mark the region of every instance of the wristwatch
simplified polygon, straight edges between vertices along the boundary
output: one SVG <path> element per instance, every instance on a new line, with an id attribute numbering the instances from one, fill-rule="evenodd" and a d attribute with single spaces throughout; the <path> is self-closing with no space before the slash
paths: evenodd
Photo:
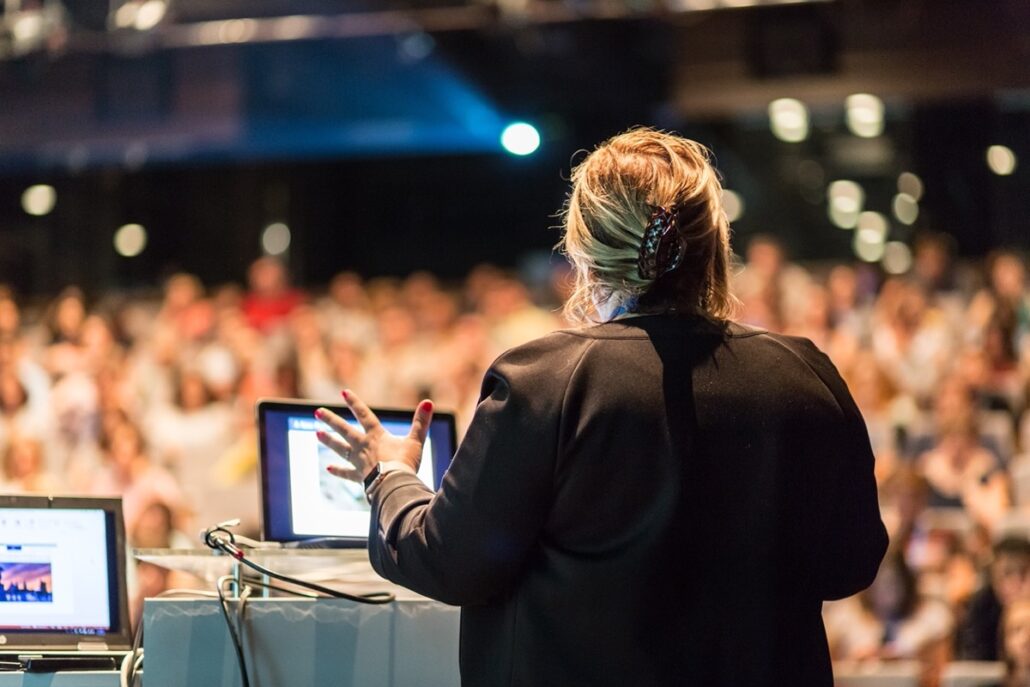
<path id="1" fill-rule="evenodd" d="M 363 481 L 364 486 L 364 490 L 366 494 L 379 479 L 383 474 L 380 463 L 376 463 L 376 464 Z"/>

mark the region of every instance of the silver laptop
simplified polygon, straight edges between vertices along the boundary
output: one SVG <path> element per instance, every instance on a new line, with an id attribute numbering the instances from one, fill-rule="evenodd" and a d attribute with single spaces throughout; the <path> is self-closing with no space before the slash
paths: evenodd
<path id="1" fill-rule="evenodd" d="M 130 649 L 131 637 L 128 614 L 125 533 L 120 499 L 0 495 L 0 659 L 27 662 L 28 657 L 41 657 L 110 656 L 116 659 Z"/>

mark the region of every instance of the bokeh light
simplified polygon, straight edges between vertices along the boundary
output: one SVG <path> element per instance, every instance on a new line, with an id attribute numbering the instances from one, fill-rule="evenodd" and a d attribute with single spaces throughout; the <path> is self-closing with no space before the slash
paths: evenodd
<path id="1" fill-rule="evenodd" d="M 900 193 L 894 196 L 892 203 L 892 210 L 896 219 L 903 224 L 908 225 L 914 224 L 919 215 L 919 205 L 913 197 L 906 193 Z"/>
<path id="2" fill-rule="evenodd" d="M 924 186 L 920 177 L 914 173 L 905 171 L 900 174 L 897 181 L 897 188 L 900 193 L 904 193 L 910 196 L 917 202 L 921 199 L 924 192 Z"/>
<path id="3" fill-rule="evenodd" d="M 1005 176 L 1010 175 L 1015 171 L 1017 164 L 1017 158 L 1013 150 L 1006 146 L 1002 145 L 993 145 L 988 148 L 986 156 L 987 163 L 992 172 L 998 175 Z"/>
<path id="4" fill-rule="evenodd" d="M 854 135 L 865 138 L 873 138 L 882 134 L 884 127 L 884 105 L 881 99 L 874 95 L 862 93 L 848 96 L 845 102 L 846 110 L 846 122 L 849 129 Z"/>
<path id="5" fill-rule="evenodd" d="M 861 186 L 852 180 L 838 180 L 831 183 L 827 189 L 827 199 L 829 204 L 828 213 L 833 224 L 844 229 L 853 229 L 857 224 L 865 199 L 865 193 Z"/>
<path id="6" fill-rule="evenodd" d="M 114 239 L 114 246 L 117 253 L 124 257 L 134 257 L 140 254 L 145 248 L 147 241 L 147 234 L 144 227 L 135 223 L 131 223 L 122 226 L 115 232 Z"/>
<path id="7" fill-rule="evenodd" d="M 723 189 L 722 196 L 722 204 L 728 220 L 731 223 L 736 221 L 743 215 L 745 207 L 743 199 L 739 193 L 729 189 Z"/>
<path id="8" fill-rule="evenodd" d="M 889 241 L 884 246 L 884 250 L 881 263 L 885 272 L 894 275 L 899 275 L 907 273 L 911 268 L 913 260 L 911 250 L 908 245 L 900 241 Z"/>
<path id="9" fill-rule="evenodd" d="M 263 230 L 261 241 L 263 251 L 269 255 L 280 255 L 286 252 L 289 248 L 291 241 L 291 233 L 289 228 L 285 223 L 277 222 L 269 225 Z"/>
<path id="10" fill-rule="evenodd" d="M 771 129 L 775 137 L 786 142 L 800 142 L 807 138 L 809 131 L 809 120 L 807 107 L 801 101 L 791 98 L 782 98 L 772 101 L 768 108 Z"/>
<path id="11" fill-rule="evenodd" d="M 50 213 L 54 208 L 56 204 L 56 191 L 52 186 L 44 184 L 39 184 L 28 187 L 22 194 L 21 199 L 21 204 L 23 209 L 27 214 L 35 216 L 44 216 Z"/>

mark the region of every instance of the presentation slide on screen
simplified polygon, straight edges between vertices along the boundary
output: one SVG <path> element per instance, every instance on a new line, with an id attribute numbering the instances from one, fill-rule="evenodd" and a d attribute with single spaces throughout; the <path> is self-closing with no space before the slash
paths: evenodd
<path id="1" fill-rule="evenodd" d="M 0 629 L 105 631 L 110 628 L 107 558 L 108 549 L 106 519 L 103 510 L 19 509 L 0 509 Z"/>
<path id="2" fill-rule="evenodd" d="M 337 455 L 317 441 L 316 430 L 329 431 L 328 425 L 306 417 L 290 417 L 288 421 L 287 443 L 290 466 L 291 508 L 294 534 L 306 536 L 338 536 L 361 537 L 367 536 L 369 523 L 369 506 L 364 494 L 363 485 L 338 478 L 327 472 L 329 464 L 347 464 Z M 434 487 L 431 439 L 426 440 L 418 475 L 427 486 Z M 410 430 L 410 423 L 384 421 L 383 426 L 388 432 L 397 436 L 406 436 Z M 352 425 L 359 427 L 355 420 Z"/>

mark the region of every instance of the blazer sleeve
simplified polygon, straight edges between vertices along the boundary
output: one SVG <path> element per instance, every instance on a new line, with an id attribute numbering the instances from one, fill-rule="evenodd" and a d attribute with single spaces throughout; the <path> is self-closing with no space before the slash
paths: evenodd
<path id="1" fill-rule="evenodd" d="M 845 383 L 828 357 L 807 339 L 793 339 L 801 345 L 801 356 L 830 392 L 843 415 L 841 431 L 833 436 L 833 452 L 837 454 L 829 481 L 830 492 L 824 502 L 829 504 L 824 522 L 819 523 L 819 541 L 815 542 L 814 580 L 820 597 L 825 600 L 844 598 L 865 589 L 872 583 L 888 545 L 888 536 L 880 516 L 874 472 L 874 457 L 864 420 Z"/>
<path id="2" fill-rule="evenodd" d="M 390 472 L 369 491 L 372 510 L 368 553 L 373 567 L 381 576 L 431 598 L 458 606 L 484 602 L 508 590 L 523 569 L 550 511 L 562 398 L 568 376 L 562 372 L 568 358 L 549 365 L 539 346 L 515 348 L 497 361 L 486 374 L 477 410 L 466 434 L 446 474 L 439 492 L 434 494 L 414 474 Z"/>

